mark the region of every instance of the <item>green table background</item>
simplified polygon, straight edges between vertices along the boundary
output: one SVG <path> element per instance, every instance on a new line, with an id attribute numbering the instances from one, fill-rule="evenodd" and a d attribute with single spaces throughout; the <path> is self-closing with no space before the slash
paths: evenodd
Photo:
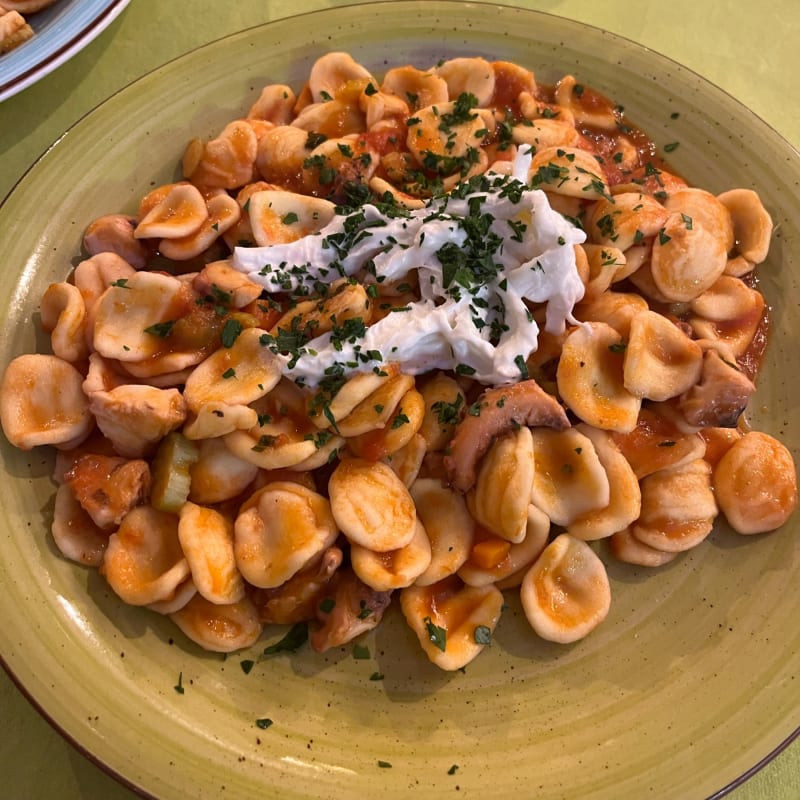
<path id="1" fill-rule="evenodd" d="M 19 94 L 0 104 L 0 198 L 5 197 L 31 164 L 72 124 L 103 100 L 143 74 L 193 48 L 236 31 L 297 13 L 349 4 L 343 0 L 170 0 L 135 0 L 107 30 L 68 63 Z M 670 57 L 704 76 L 752 109 L 796 147 L 800 147 L 800 91 L 796 82 L 800 69 L 800 4 L 795 0 L 764 0 L 758 4 L 744 0 L 547 0 L 506 0 L 505 4 L 540 10 L 608 29 Z M 0 797 L 10 800 L 56 799 L 61 800 L 131 800 L 135 797 L 71 747 L 33 709 L 6 675 L 0 670 Z M 800 795 L 800 740 L 730 795 L 731 800 L 796 800 Z"/>

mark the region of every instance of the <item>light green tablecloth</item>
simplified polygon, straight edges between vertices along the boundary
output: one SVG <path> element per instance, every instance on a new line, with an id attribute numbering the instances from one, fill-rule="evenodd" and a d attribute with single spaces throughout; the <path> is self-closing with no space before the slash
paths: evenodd
<path id="1" fill-rule="evenodd" d="M 132 0 L 130 6 L 100 37 L 62 67 L 22 93 L 0 104 L 0 199 L 6 195 L 31 164 L 68 127 L 103 100 L 143 74 L 197 46 L 243 28 L 317 8 L 345 5 L 341 0 L 239 0 L 230 3 L 217 0 Z M 795 0 L 764 0 L 758 4 L 739 0 L 639 0 L 505 0 L 509 4 L 541 10 L 609 29 L 669 56 L 722 87 L 766 120 L 796 147 L 800 147 L 800 105 L 796 81 L 800 66 L 800 4 Z M 12 800 L 33 800 L 37 798 L 126 800 L 134 796 L 79 754 L 42 720 L 3 673 L 0 677 L 0 797 Z M 798 742 L 730 796 L 735 800 L 794 800 L 800 796 L 800 746 Z"/>

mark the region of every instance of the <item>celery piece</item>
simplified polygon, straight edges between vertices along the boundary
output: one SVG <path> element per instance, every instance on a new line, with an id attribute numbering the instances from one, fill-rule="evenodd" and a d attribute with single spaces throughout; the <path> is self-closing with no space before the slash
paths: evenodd
<path id="1" fill-rule="evenodd" d="M 160 444 L 158 450 L 151 466 L 151 505 L 158 510 L 177 514 L 188 498 L 191 482 L 190 470 L 199 457 L 199 450 L 196 444 L 178 432 L 172 432 L 165 437 Z"/>

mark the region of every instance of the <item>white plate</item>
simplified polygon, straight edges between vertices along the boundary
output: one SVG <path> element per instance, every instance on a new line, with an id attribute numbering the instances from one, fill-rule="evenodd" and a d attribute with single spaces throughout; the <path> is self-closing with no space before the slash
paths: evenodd
<path id="1" fill-rule="evenodd" d="M 0 101 L 7 99 L 40 79 L 67 61 L 97 37 L 122 11 L 131 0 L 61 0 L 52 6 L 26 18 L 36 33 L 31 39 L 10 52 L 0 56 Z"/>

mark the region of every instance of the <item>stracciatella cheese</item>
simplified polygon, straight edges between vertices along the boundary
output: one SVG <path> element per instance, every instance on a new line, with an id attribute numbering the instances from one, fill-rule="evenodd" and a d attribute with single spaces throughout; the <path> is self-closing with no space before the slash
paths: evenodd
<path id="1" fill-rule="evenodd" d="M 236 247 L 233 262 L 236 268 L 272 293 L 285 292 L 298 295 L 317 295 L 320 286 L 351 275 L 366 285 L 403 282 L 415 271 L 421 299 L 393 310 L 386 317 L 348 336 L 334 330 L 309 340 L 290 354 L 282 353 L 284 374 L 300 384 L 314 387 L 327 374 L 371 371 L 383 363 L 398 363 L 403 372 L 414 375 L 436 369 L 453 370 L 488 385 L 518 380 L 525 372 L 525 360 L 537 347 L 539 328 L 525 303 L 546 304 L 545 330 L 560 334 L 585 289 L 577 271 L 573 245 L 583 242 L 586 235 L 550 207 L 545 192 L 529 189 L 525 183 L 531 155 L 518 155 L 511 176 L 490 173 L 466 183 L 451 195 L 433 198 L 421 209 L 410 211 L 372 203 L 335 218 L 318 232 L 293 242 L 261 247 Z M 279 342 L 269 337 L 265 344 L 279 354 Z"/>

